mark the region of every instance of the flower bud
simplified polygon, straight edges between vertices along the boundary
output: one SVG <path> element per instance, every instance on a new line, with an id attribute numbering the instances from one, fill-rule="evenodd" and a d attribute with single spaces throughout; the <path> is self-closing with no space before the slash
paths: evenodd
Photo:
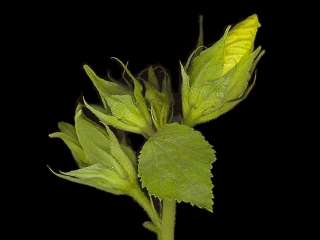
<path id="1" fill-rule="evenodd" d="M 70 149 L 79 167 L 79 169 L 68 172 L 54 173 L 56 175 L 62 178 L 78 183 L 87 185 L 115 194 L 127 194 L 131 185 L 136 183 L 136 171 L 132 159 L 132 149 L 129 149 L 129 146 L 120 144 L 111 130 L 107 127 L 105 128 L 97 124 L 85 116 L 80 106 L 78 107 L 75 116 L 75 126 L 65 123 L 59 123 L 59 127 L 61 131 L 48 135 L 51 137 L 61 138 L 67 145 Z M 126 153 L 130 152 L 130 156 Z"/>
<path id="2" fill-rule="evenodd" d="M 129 87 L 125 87 L 120 84 L 102 79 L 96 75 L 90 67 L 85 64 L 84 68 L 87 74 L 97 89 L 101 97 L 105 107 L 104 110 L 93 105 L 90 105 L 84 101 L 87 108 L 102 122 L 106 125 L 110 125 L 121 130 L 142 134 L 146 136 L 149 136 L 153 134 L 153 129 L 152 120 L 142 93 L 143 88 L 141 84 L 130 72 L 127 68 L 120 60 L 116 59 L 123 67 L 133 81 L 134 88 L 132 91 Z"/>
<path id="3" fill-rule="evenodd" d="M 232 28 L 228 27 L 225 32 L 222 38 L 210 47 L 201 52 L 191 60 L 189 68 L 189 63 L 186 70 L 181 64 L 181 71 L 183 83 L 182 90 L 183 123 L 192 126 L 209 121 L 218 117 L 231 109 L 246 97 L 251 88 L 249 84 L 252 74 L 258 61 L 264 53 L 259 46 L 255 51 L 254 48 L 254 41 L 256 36 L 257 30 L 260 26 L 257 16 L 254 14 L 236 25 Z"/>
<path id="4" fill-rule="evenodd" d="M 167 123 L 170 118 L 172 114 L 173 96 L 172 98 L 171 81 L 169 75 L 163 67 L 159 66 L 151 66 L 139 73 L 140 79 L 142 77 L 145 88 L 145 98 L 154 124 L 157 129 L 161 128 L 161 127 Z"/>
<path id="5" fill-rule="evenodd" d="M 238 64 L 242 58 L 246 56 L 252 52 L 254 47 L 254 42 L 258 28 L 261 26 L 259 22 L 256 14 L 253 14 L 243 21 L 239 23 L 230 30 L 225 40 L 224 54 L 223 75 L 225 74 Z"/>

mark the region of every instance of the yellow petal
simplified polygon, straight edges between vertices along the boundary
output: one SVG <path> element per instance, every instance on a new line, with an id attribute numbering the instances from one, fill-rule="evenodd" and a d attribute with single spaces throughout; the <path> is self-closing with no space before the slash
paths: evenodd
<path id="1" fill-rule="evenodd" d="M 258 20 L 258 17 L 255 13 L 233 27 L 228 34 L 225 44 L 225 51 L 223 73 L 224 74 L 234 67 L 241 59 L 243 57 L 253 51 L 254 46 L 254 42 L 258 28 L 261 26 Z"/>

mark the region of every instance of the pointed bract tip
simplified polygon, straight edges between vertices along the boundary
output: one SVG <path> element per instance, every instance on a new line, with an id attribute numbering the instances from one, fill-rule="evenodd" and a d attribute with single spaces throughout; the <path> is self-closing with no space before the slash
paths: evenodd
<path id="1" fill-rule="evenodd" d="M 253 14 L 251 15 L 244 20 L 243 22 L 246 22 L 257 26 L 258 27 L 262 26 L 261 25 L 259 21 L 258 15 L 257 14 Z"/>
<path id="2" fill-rule="evenodd" d="M 49 138 L 55 138 L 55 134 L 54 133 L 50 133 L 49 135 L 48 133 Z"/>
<path id="3" fill-rule="evenodd" d="M 91 70 L 90 66 L 86 64 L 84 64 L 83 67 L 84 70 L 87 71 Z"/>

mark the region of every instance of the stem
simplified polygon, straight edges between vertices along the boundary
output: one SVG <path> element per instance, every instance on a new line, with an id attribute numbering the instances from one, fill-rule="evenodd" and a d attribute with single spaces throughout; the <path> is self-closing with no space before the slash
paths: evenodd
<path id="1" fill-rule="evenodd" d="M 187 116 L 184 116 L 181 122 L 182 122 L 182 124 L 192 127 L 194 126 L 194 123 L 197 117 L 193 116 L 191 111 L 190 111 L 185 115 Z"/>
<path id="2" fill-rule="evenodd" d="M 176 202 L 173 200 L 163 200 L 162 222 L 161 224 L 160 235 L 159 239 L 162 240 L 174 240 L 174 230 L 175 224 L 176 206 Z"/>
<path id="3" fill-rule="evenodd" d="M 151 204 L 149 200 L 139 187 L 135 187 L 131 192 L 131 196 L 145 211 L 157 229 L 160 228 L 160 222 L 161 224 L 160 218 L 158 214 L 155 210 Z"/>

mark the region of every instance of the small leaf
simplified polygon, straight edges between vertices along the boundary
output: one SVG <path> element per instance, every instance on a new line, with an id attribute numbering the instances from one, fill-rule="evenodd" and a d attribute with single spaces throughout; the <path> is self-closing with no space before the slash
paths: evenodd
<path id="1" fill-rule="evenodd" d="M 118 141 L 117 137 L 115 135 L 108 126 L 105 126 L 109 136 L 110 140 L 110 152 L 115 159 L 119 162 L 121 166 L 126 172 L 131 179 L 131 180 L 135 181 L 136 177 L 136 172 L 134 167 L 133 166 L 132 162 L 123 150 L 123 149 Z"/>
<path id="2" fill-rule="evenodd" d="M 129 94 L 129 90 L 125 87 L 118 83 L 116 83 L 112 81 L 108 81 L 99 77 L 95 73 L 88 65 L 84 65 L 83 67 L 85 71 L 97 90 L 98 91 L 101 98 L 103 105 L 108 111 L 108 107 L 105 100 L 106 96 L 113 95 L 118 95 Z"/>
<path id="3" fill-rule="evenodd" d="M 204 82 L 214 80 L 222 75 L 224 60 L 224 52 L 225 40 L 228 34 L 230 27 L 228 27 L 223 36 L 220 40 L 207 49 L 201 52 L 198 56 L 194 58 L 191 64 L 190 77 L 191 81 L 191 85 L 200 85 Z"/>
<path id="4" fill-rule="evenodd" d="M 64 122 L 59 122 L 58 124 L 58 128 L 59 128 L 61 132 L 57 132 L 49 134 L 50 139 L 51 138 L 60 138 L 67 146 L 70 150 L 74 159 L 79 167 L 82 167 L 87 166 L 88 163 L 86 159 L 85 154 L 78 140 L 74 126 L 68 123 Z"/>
<path id="5" fill-rule="evenodd" d="M 119 174 L 123 176 L 125 175 L 123 169 L 120 165 L 118 161 L 112 156 L 111 151 L 111 141 L 105 129 L 88 119 L 83 113 L 81 109 L 75 116 L 75 126 L 79 141 L 84 151 L 86 156 L 86 160 L 91 164 L 101 163 L 108 168 L 113 169 Z"/>
<path id="6" fill-rule="evenodd" d="M 140 112 L 136 106 L 135 105 L 131 96 L 129 95 L 112 95 L 114 96 L 107 97 L 107 101 L 112 113 L 112 115 L 125 122 L 139 126 L 140 121 L 144 122 L 144 120 Z"/>
<path id="7" fill-rule="evenodd" d="M 189 113 L 190 111 L 189 97 L 190 89 L 190 79 L 183 66 L 180 61 L 181 74 L 182 78 L 181 96 L 182 100 L 182 107 L 184 119 Z"/>
<path id="8" fill-rule="evenodd" d="M 159 80 L 155 72 L 155 70 L 153 66 L 150 66 L 147 71 L 148 71 L 148 82 L 154 86 L 152 87 L 154 87 L 159 90 L 160 88 Z"/>
<path id="9" fill-rule="evenodd" d="M 151 117 L 149 112 L 147 106 L 145 99 L 142 94 L 143 88 L 141 84 L 138 80 L 135 79 L 133 80 L 134 84 L 134 95 L 136 102 L 137 105 L 139 109 L 146 121 L 146 122 L 151 123 Z"/>
<path id="10" fill-rule="evenodd" d="M 102 123 L 106 125 L 110 125 L 118 129 L 125 131 L 136 133 L 141 133 L 141 129 L 137 126 L 134 126 L 123 122 L 119 119 L 116 117 L 105 113 L 101 111 L 100 111 L 92 105 L 90 105 L 84 100 L 85 105 Z"/>
<path id="11" fill-rule="evenodd" d="M 204 45 L 204 44 L 203 41 L 204 43 L 203 37 L 204 39 L 203 28 L 203 15 L 199 15 L 199 33 L 197 45 L 196 49 L 197 48 L 198 48 Z"/>
<path id="12" fill-rule="evenodd" d="M 51 138 L 60 138 L 67 146 L 70 150 L 74 159 L 79 167 L 83 167 L 88 165 L 89 164 L 86 160 L 84 152 L 79 143 L 78 140 L 63 132 L 57 132 L 49 134 L 50 139 Z"/>
<path id="13" fill-rule="evenodd" d="M 145 96 L 149 104 L 151 109 L 151 113 L 153 121 L 157 129 L 163 126 L 167 121 L 169 116 L 170 104 L 170 96 L 169 96 L 165 93 L 158 91 L 153 85 L 148 82 L 145 82 L 146 90 Z"/>
<path id="14" fill-rule="evenodd" d="M 73 138 L 73 139 L 77 141 L 77 138 L 76 131 L 73 125 L 66 122 L 59 122 L 58 125 L 58 127 L 60 130 L 62 132 Z"/>
<path id="15" fill-rule="evenodd" d="M 199 34 L 197 44 L 195 50 L 194 49 L 188 58 L 186 63 L 184 67 L 188 72 L 190 65 L 190 64 L 194 57 L 198 56 L 200 52 L 201 52 L 204 47 L 204 39 L 203 41 L 204 36 L 203 31 L 203 15 L 199 15 Z"/>
<path id="16" fill-rule="evenodd" d="M 83 67 L 88 76 L 102 97 L 105 97 L 111 95 L 121 95 L 128 94 L 129 92 L 129 90 L 125 87 L 117 83 L 103 79 L 96 75 L 96 74 L 88 65 L 84 65 Z"/>
<path id="17" fill-rule="evenodd" d="M 149 221 L 145 221 L 143 224 L 143 228 L 144 227 L 150 231 L 156 233 L 158 233 L 158 229 L 157 228 L 153 223 Z"/>
<path id="18" fill-rule="evenodd" d="M 136 167 L 137 163 L 136 152 L 129 146 L 125 144 L 121 144 L 122 149 L 131 161 L 134 167 Z"/>
<path id="19" fill-rule="evenodd" d="M 149 138 L 143 147 L 139 158 L 138 171 L 143 185 L 151 194 L 163 199 L 182 201 L 187 202 L 202 208 L 212 211 L 213 197 L 212 193 L 211 170 L 211 166 L 215 158 L 214 152 L 211 146 L 203 137 L 200 132 L 196 131 L 189 127 L 175 123 L 165 125 L 154 135 Z"/>
<path id="20" fill-rule="evenodd" d="M 145 100 L 142 94 L 143 88 L 141 84 L 134 76 L 130 71 L 126 65 L 119 59 L 115 57 L 110 58 L 113 59 L 117 61 L 122 66 L 124 70 L 132 80 L 134 84 L 134 100 L 135 98 L 134 104 L 138 105 L 135 107 L 140 111 L 140 115 L 145 119 L 145 126 L 143 126 L 143 128 L 147 128 L 149 130 L 147 125 L 150 123 L 151 123 L 151 117 L 148 110 Z M 130 119 L 131 121 L 130 117 L 123 118 L 125 119 Z M 135 123 L 137 121 L 133 119 L 132 119 Z"/>
<path id="21" fill-rule="evenodd" d="M 163 67 L 159 66 L 154 67 L 150 66 L 148 70 L 147 80 L 144 81 L 145 89 L 145 97 L 149 106 L 153 122 L 156 128 L 161 128 L 165 124 L 166 124 L 169 118 L 173 100 L 172 95 L 170 77 L 166 71 Z M 156 74 L 155 70 L 158 70 Z"/>
<path id="22" fill-rule="evenodd" d="M 130 187 L 130 184 L 125 180 L 120 177 L 114 171 L 110 170 L 99 164 L 94 164 L 94 165 L 76 170 L 74 170 L 69 172 L 65 172 L 57 173 L 49 168 L 51 172 L 57 176 L 66 180 L 81 184 L 87 185 L 116 195 L 122 194 L 126 194 Z"/>
<path id="23" fill-rule="evenodd" d="M 239 63 L 222 78 L 212 83 L 213 89 L 208 91 L 212 93 L 198 106 L 202 115 L 196 120 L 197 124 L 207 122 L 218 117 L 234 108 L 237 104 L 241 102 L 240 99 L 247 90 L 249 81 L 251 77 L 252 66 L 255 59 L 264 53 L 259 46 L 254 52 L 249 55 L 243 57 Z"/>

